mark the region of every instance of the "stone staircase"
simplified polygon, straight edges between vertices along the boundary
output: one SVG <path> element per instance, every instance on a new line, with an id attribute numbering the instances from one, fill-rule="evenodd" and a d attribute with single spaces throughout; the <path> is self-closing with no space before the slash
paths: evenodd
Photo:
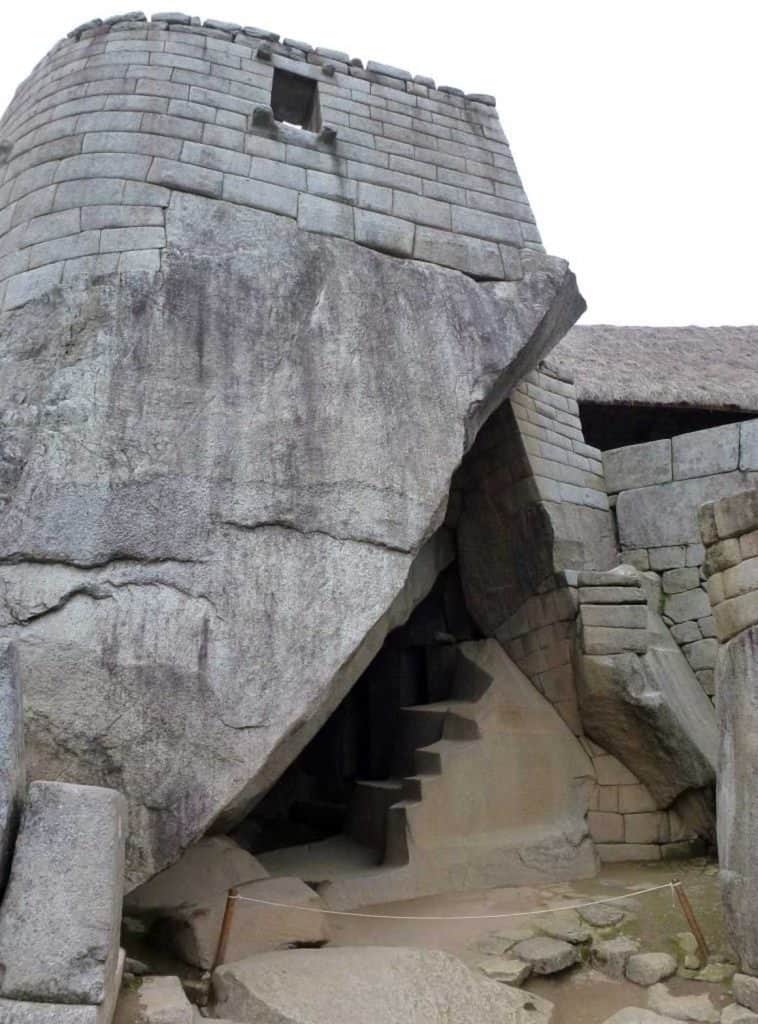
<path id="1" fill-rule="evenodd" d="M 450 697 L 445 700 L 402 708 L 392 758 L 392 777 L 381 780 L 363 780 L 356 783 L 344 835 L 305 846 L 264 855 L 259 859 L 272 874 L 297 874 L 319 891 L 330 907 L 341 908 L 382 902 L 447 890 L 524 883 L 592 875 L 596 863 L 585 820 L 592 767 L 585 753 L 563 721 L 494 640 L 460 643 Z M 367 847 L 375 851 L 374 864 L 366 868 Z"/>

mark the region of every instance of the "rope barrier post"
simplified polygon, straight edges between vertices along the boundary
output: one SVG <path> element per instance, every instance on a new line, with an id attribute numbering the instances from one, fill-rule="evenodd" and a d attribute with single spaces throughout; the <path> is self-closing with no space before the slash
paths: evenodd
<path id="1" fill-rule="evenodd" d="M 680 880 L 674 879 L 672 884 L 678 898 L 680 906 L 691 931 L 696 939 L 703 967 L 707 965 L 709 957 L 709 950 L 704 935 L 696 918 L 692 907 Z"/>
<path id="2" fill-rule="evenodd" d="M 211 971 L 224 962 L 238 894 L 236 889 L 233 888 L 228 891 L 222 921 L 217 948 L 212 966 Z"/>

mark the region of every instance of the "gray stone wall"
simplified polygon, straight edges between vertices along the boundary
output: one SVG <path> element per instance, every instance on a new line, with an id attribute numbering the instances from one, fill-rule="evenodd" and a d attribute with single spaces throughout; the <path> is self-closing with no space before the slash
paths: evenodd
<path id="1" fill-rule="evenodd" d="M 164 214 L 172 191 L 191 192 L 290 217 L 305 230 L 344 237 L 378 250 L 454 268 L 484 279 L 520 279 L 520 249 L 542 247 L 533 217 L 491 97 L 435 86 L 433 80 L 370 62 L 365 70 L 345 54 L 292 41 L 279 42 L 275 34 L 176 15 L 148 23 L 134 16 L 76 30 L 54 48 L 20 87 L 0 124 L 0 308 L 13 308 L 78 274 L 158 268 L 165 243 Z M 331 141 L 322 133 L 268 121 L 275 68 L 315 81 L 323 124 L 337 131 Z"/>
<path id="2" fill-rule="evenodd" d="M 703 505 L 699 518 L 702 539 L 706 547 L 705 571 L 720 646 L 716 667 L 718 692 L 719 744 L 717 798 L 720 881 L 727 936 L 743 970 L 752 975 L 758 974 L 758 903 L 758 865 L 756 824 L 758 820 L 758 765 L 756 761 L 756 737 L 758 718 L 758 491 L 751 490 Z"/>
<path id="3" fill-rule="evenodd" d="M 661 610 L 665 621 L 707 693 L 714 697 L 714 668 L 718 644 L 703 574 L 704 551 L 697 528 L 697 510 L 703 502 L 724 497 L 749 487 L 758 476 L 758 420 L 751 420 L 603 452 L 605 478 L 615 509 L 622 560 L 644 570 L 656 571 L 661 581 Z"/>

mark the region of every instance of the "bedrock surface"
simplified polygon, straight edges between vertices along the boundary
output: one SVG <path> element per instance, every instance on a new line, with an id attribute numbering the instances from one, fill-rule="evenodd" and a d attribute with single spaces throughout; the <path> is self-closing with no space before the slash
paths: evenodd
<path id="1" fill-rule="evenodd" d="M 130 801 L 129 884 L 149 878 L 210 827 L 225 827 L 244 813 L 315 733 L 377 650 L 387 630 L 403 620 L 451 556 L 443 531 L 430 541 L 443 520 L 451 475 L 491 410 L 580 314 L 583 304 L 566 263 L 541 254 L 524 254 L 525 274 L 521 282 L 477 283 L 459 273 L 382 255 L 345 241 L 307 234 L 278 217 L 174 192 L 167 214 L 167 243 L 160 272 L 77 280 L 3 316 L 0 326 L 0 542 L 0 638 L 16 641 L 25 696 L 31 776 L 118 787 Z"/>

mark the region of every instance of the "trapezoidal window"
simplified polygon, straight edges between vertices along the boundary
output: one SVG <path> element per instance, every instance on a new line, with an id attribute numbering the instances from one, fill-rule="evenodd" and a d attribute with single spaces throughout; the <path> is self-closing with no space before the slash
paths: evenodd
<path id="1" fill-rule="evenodd" d="M 321 121 L 317 81 L 275 67 L 272 86 L 271 105 L 275 120 L 317 133 L 321 127 Z"/>

